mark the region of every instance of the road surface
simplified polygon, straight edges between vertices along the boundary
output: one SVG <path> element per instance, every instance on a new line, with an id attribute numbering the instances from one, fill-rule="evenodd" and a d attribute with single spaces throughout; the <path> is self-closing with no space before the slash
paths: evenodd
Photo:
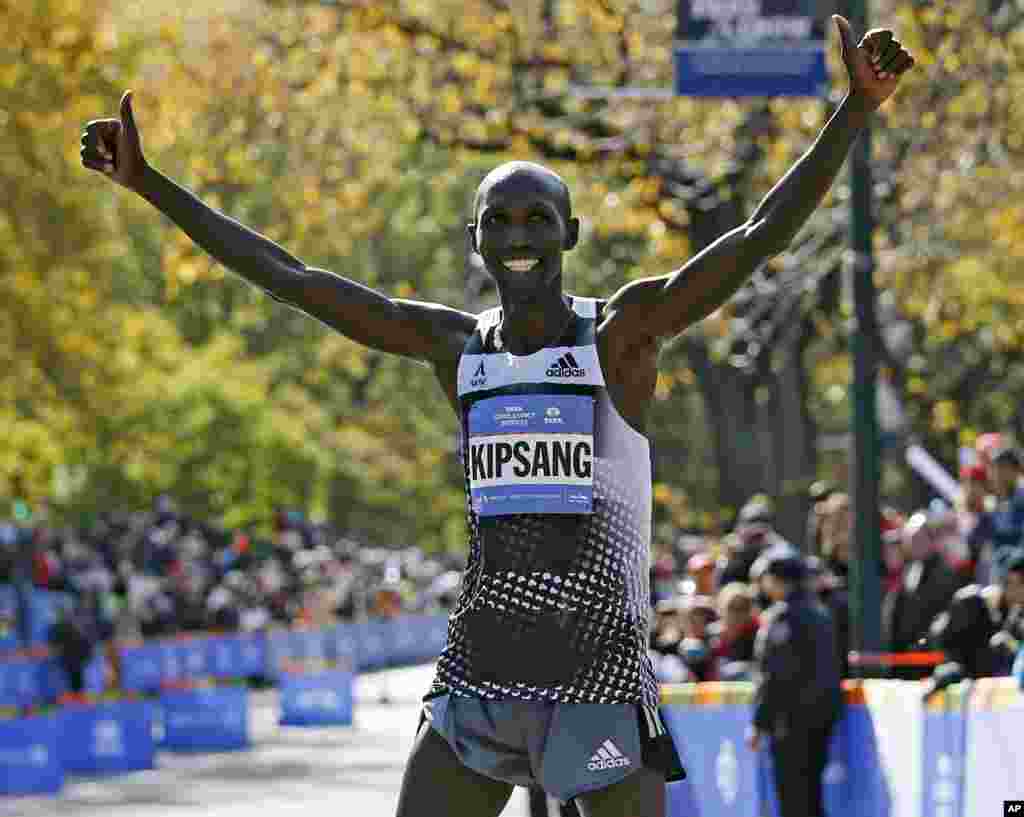
<path id="1" fill-rule="evenodd" d="M 0 798 L 0 817 L 255 817 L 287 811 L 314 817 L 393 817 L 401 776 L 417 724 L 420 698 L 429 685 L 433 667 L 421 666 L 365 675 L 357 679 L 354 727 L 302 728 L 277 726 L 276 692 L 255 693 L 251 698 L 250 730 L 253 746 L 249 751 L 206 755 L 157 754 L 157 769 L 100 779 L 69 778 L 60 794 L 54 797 Z M 525 792 L 517 789 L 502 817 L 527 817 Z M 377 698 L 383 690 L 389 693 L 393 702 L 382 705 Z"/>

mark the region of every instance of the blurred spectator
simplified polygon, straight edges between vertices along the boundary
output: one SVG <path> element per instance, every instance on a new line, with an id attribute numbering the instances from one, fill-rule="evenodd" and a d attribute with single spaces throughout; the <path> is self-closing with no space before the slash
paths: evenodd
<path id="1" fill-rule="evenodd" d="M 719 580 L 716 573 L 717 565 L 715 560 L 707 551 L 691 555 L 686 564 L 687 579 L 683 584 L 683 592 L 688 595 L 707 596 L 713 595 Z"/>
<path id="2" fill-rule="evenodd" d="M 931 622 L 948 606 L 954 595 L 963 583 L 957 574 L 947 565 L 943 556 L 938 550 L 934 532 L 924 512 L 913 514 L 903 529 L 902 542 L 905 560 L 900 587 L 888 594 L 883 602 L 882 624 L 886 646 L 889 652 L 907 652 L 921 649 L 926 642 Z M 929 675 L 927 668 L 905 667 L 896 669 L 897 676 L 912 679 Z"/>
<path id="3" fill-rule="evenodd" d="M 1020 486 L 1021 460 L 1017 450 L 1004 446 L 992 454 L 989 472 L 995 505 L 992 509 L 982 512 L 969 537 L 969 544 L 980 551 L 978 576 L 980 582 L 990 581 L 996 583 L 1000 581 L 1008 563 L 1024 544 L 1024 487 Z"/>
<path id="4" fill-rule="evenodd" d="M 764 592 L 775 603 L 764 614 L 756 645 L 757 684 L 753 719 L 747 742 L 756 751 L 767 738 L 773 762 L 780 814 L 784 817 L 807 817 L 825 814 L 822 804 L 822 775 L 827 761 L 830 736 L 840 716 L 843 701 L 833 627 L 829 615 L 807 591 L 806 565 L 801 554 L 792 548 L 772 548 L 761 557 L 754 569 Z"/>
<path id="5" fill-rule="evenodd" d="M 963 588 L 956 593 L 947 610 L 938 616 L 933 623 L 930 632 L 934 645 L 945 652 L 949 662 L 959 665 L 964 676 L 972 678 L 1007 675 L 1024 639 L 1024 555 L 1019 555 L 1008 563 L 1001 583 L 984 587 L 975 583 Z"/>
<path id="6" fill-rule="evenodd" d="M 69 681 L 70 692 L 75 696 L 81 696 L 85 687 L 85 670 L 91 659 L 97 646 L 103 639 L 104 634 L 97 618 L 94 596 L 86 595 L 75 605 L 61 608 L 56 622 L 50 632 L 50 643 L 59 662 Z"/>
<path id="7" fill-rule="evenodd" d="M 713 659 L 716 667 L 715 674 L 718 680 L 750 680 L 755 642 L 759 623 L 754 604 L 754 592 L 748 584 L 730 583 L 721 589 L 716 600 L 719 619 L 710 628 Z"/>
<path id="8" fill-rule="evenodd" d="M 695 596 L 685 598 L 682 614 L 683 636 L 678 648 L 678 653 L 690 674 L 690 680 L 699 682 L 713 680 L 715 668 L 715 662 L 710 642 L 710 625 L 717 620 L 717 612 L 711 597 Z"/>
<path id="9" fill-rule="evenodd" d="M 717 580 L 721 587 L 733 582 L 747 583 L 750 579 L 750 568 L 757 559 L 766 549 L 785 542 L 773 528 L 774 510 L 770 499 L 763 495 L 756 495 L 749 500 L 740 511 L 735 529 L 732 534 L 725 539 L 726 550 Z"/>

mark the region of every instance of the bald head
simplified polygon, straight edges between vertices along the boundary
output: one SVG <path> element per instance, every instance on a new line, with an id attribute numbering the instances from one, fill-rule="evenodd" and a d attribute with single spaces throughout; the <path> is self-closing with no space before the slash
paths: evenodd
<path id="1" fill-rule="evenodd" d="M 478 186 L 474 200 L 474 221 L 490 194 L 510 185 L 514 185 L 520 189 L 526 188 L 550 198 L 557 206 L 567 221 L 571 216 L 571 206 L 569 189 L 560 176 L 542 165 L 523 161 L 514 161 L 502 164 L 488 173 Z"/>

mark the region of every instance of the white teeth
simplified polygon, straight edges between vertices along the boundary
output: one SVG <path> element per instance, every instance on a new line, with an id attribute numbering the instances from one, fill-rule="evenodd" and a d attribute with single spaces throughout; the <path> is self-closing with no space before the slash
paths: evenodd
<path id="1" fill-rule="evenodd" d="M 532 258 L 530 259 L 510 259 L 503 262 L 507 268 L 515 272 L 527 272 L 534 268 L 539 263 L 539 259 Z"/>

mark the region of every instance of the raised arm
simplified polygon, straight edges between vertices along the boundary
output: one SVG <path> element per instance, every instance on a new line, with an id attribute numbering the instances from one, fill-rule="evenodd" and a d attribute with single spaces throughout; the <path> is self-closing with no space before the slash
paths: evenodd
<path id="1" fill-rule="evenodd" d="M 321 269 L 309 267 L 275 243 L 211 207 L 149 165 L 144 158 L 131 104 L 131 95 L 128 91 L 121 100 L 120 119 L 96 120 L 87 124 L 82 140 L 82 159 L 84 166 L 100 172 L 146 199 L 193 239 L 195 243 L 228 268 L 281 301 L 299 309 L 365 346 L 441 365 L 450 365 L 456 360 L 475 324 L 474 316 L 442 305 L 392 298 L 359 283 Z"/>
<path id="2" fill-rule="evenodd" d="M 835 16 L 842 53 L 851 84 L 845 98 L 812 145 L 758 205 L 748 221 L 720 237 L 673 274 L 631 282 L 616 294 L 607 305 L 605 330 L 643 346 L 676 335 L 721 306 L 763 262 L 784 251 L 829 190 L 850 149 L 873 112 L 893 93 L 902 74 L 913 65 L 913 59 L 887 29 L 872 29 L 857 45 L 846 19 Z"/>

